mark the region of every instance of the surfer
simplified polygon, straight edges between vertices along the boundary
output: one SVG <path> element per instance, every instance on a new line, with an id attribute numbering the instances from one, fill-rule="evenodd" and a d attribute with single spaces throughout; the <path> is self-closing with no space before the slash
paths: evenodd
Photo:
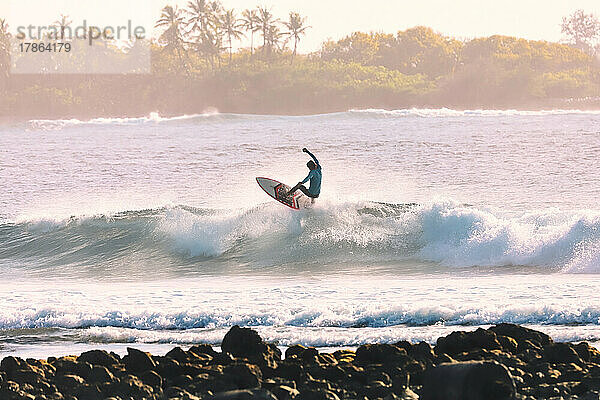
<path id="1" fill-rule="evenodd" d="M 303 148 L 302 151 L 308 154 L 313 160 L 308 162 L 307 165 L 310 171 L 308 175 L 304 180 L 300 182 L 295 186 L 288 192 L 288 196 L 292 195 L 298 190 L 303 191 L 301 192 L 312 199 L 318 198 L 320 194 L 322 175 L 322 171 L 320 163 L 317 159 L 307 148 Z M 310 185 L 308 190 L 303 184 L 309 181 L 310 179 Z"/>

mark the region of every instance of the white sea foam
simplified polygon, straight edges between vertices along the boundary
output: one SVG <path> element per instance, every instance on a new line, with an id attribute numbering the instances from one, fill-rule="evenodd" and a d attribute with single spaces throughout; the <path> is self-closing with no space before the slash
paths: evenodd
<path id="1" fill-rule="evenodd" d="M 211 109 L 204 113 L 200 114 L 183 115 L 170 117 L 162 117 L 158 112 L 153 112 L 144 117 L 126 117 L 118 118 L 100 117 L 87 120 L 71 119 L 47 120 L 30 120 L 27 125 L 29 130 L 59 130 L 66 127 L 82 125 L 134 125 L 169 122 L 190 120 L 194 119 L 203 118 L 219 115 L 219 112 L 215 109 Z"/>
<path id="2" fill-rule="evenodd" d="M 137 251 L 148 256 L 169 250 L 190 261 L 200 257 L 216 260 L 232 257 L 251 266 L 279 265 L 289 263 L 352 262 L 359 266 L 365 263 L 411 260 L 436 264 L 442 267 L 534 267 L 549 271 L 600 273 L 600 212 L 591 210 L 569 211 L 550 209 L 515 214 L 469 206 L 452 201 L 440 201 L 422 205 L 398 205 L 363 202 L 340 203 L 322 202 L 310 211 L 294 212 L 270 203 L 249 209 L 223 210 L 169 206 L 152 210 L 123 212 L 92 216 L 23 219 L 0 232 L 6 239 L 0 250 L 25 260 L 45 245 L 47 233 L 55 232 L 52 238 L 59 245 L 49 248 L 48 258 L 71 254 L 78 247 L 81 255 L 78 265 L 93 265 L 103 258 L 114 260 L 114 256 L 135 257 L 127 251 Z M 95 245 L 97 235 L 103 237 L 106 242 L 100 249 Z M 89 247 L 90 253 L 81 253 L 81 246 Z"/>
<path id="3" fill-rule="evenodd" d="M 600 110 L 555 109 L 547 110 L 520 110 L 512 109 L 500 110 L 486 109 L 458 110 L 446 108 L 413 108 L 409 109 L 399 109 L 395 110 L 377 109 L 353 109 L 348 112 L 352 114 L 367 116 L 371 115 L 374 116 L 399 117 L 407 116 L 420 117 L 452 117 L 475 116 L 487 116 L 491 117 L 506 116 L 540 116 L 563 115 L 577 115 L 579 114 L 600 115 Z"/>

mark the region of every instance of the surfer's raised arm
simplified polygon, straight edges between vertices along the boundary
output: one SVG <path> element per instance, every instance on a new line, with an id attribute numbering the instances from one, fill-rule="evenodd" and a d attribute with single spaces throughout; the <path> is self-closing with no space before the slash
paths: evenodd
<path id="1" fill-rule="evenodd" d="M 307 196 L 313 199 L 318 198 L 320 194 L 321 186 L 322 173 L 320 164 L 316 157 L 306 148 L 303 148 L 302 151 L 310 155 L 313 160 L 308 162 L 307 165 L 308 169 L 310 170 L 308 175 L 305 179 L 289 190 L 288 195 L 293 195 L 295 191 L 300 190 Z M 310 186 L 308 189 L 302 185 L 309 181 L 310 179 Z"/>
<path id="2" fill-rule="evenodd" d="M 319 161 L 317 159 L 307 148 L 303 148 L 302 151 L 308 154 L 314 161 L 319 168 L 321 168 Z"/>

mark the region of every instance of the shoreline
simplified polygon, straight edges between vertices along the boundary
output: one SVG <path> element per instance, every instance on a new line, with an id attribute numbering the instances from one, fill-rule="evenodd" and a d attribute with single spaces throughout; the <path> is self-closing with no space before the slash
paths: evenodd
<path id="1" fill-rule="evenodd" d="M 125 356 L 101 350 L 87 351 L 78 356 L 50 357 L 45 360 L 23 359 L 7 356 L 0 363 L 0 399 L 104 399 L 108 398 L 187 399 L 416 399 L 544 399 L 553 397 L 565 399 L 600 399 L 600 351 L 586 343 L 557 343 L 544 333 L 517 325 L 503 323 L 489 328 L 466 332 L 456 331 L 438 339 L 435 347 L 423 342 L 413 344 L 406 341 L 391 344 L 369 344 L 358 346 L 357 350 L 338 350 L 330 353 L 294 344 L 283 351 L 274 344 L 264 342 L 257 332 L 249 328 L 232 327 L 223 338 L 220 352 L 208 345 L 194 345 L 188 351 L 175 347 L 163 356 L 155 356 L 129 347 Z"/>

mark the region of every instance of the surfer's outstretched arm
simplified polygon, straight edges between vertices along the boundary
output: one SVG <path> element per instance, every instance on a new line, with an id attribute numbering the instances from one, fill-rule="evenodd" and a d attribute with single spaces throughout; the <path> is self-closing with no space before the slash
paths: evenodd
<path id="1" fill-rule="evenodd" d="M 319 162 L 315 156 L 306 148 L 303 148 L 303 152 L 307 153 L 314 161 L 317 165 L 319 167 L 321 167 Z"/>

